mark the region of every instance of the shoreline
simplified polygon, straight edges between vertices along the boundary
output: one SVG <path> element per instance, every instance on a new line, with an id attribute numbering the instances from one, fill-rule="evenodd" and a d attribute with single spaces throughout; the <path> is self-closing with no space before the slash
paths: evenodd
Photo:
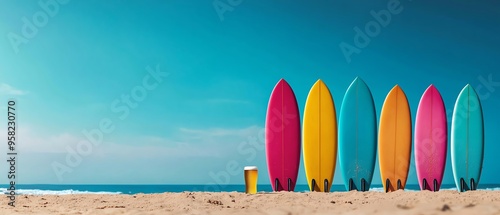
<path id="1" fill-rule="evenodd" d="M 31 195 L 48 194 L 52 195 L 65 194 L 130 194 L 130 195 L 142 193 L 149 194 L 157 194 L 167 192 L 181 193 L 182 192 L 245 192 L 245 184 L 240 184 L 220 185 L 217 187 L 213 187 L 207 188 L 207 185 L 187 184 L 156 184 L 152 185 L 138 184 L 89 184 L 69 184 L 65 185 L 51 184 L 24 184 L 16 186 L 16 194 L 21 195 Z M 480 184 L 478 190 L 491 191 L 500 191 L 500 184 Z M 298 184 L 295 188 L 295 192 L 305 193 L 310 192 L 308 184 Z M 347 192 L 345 186 L 340 184 L 334 184 L 329 192 Z M 273 192 L 270 184 L 258 184 L 258 192 Z M 418 184 L 408 184 L 404 191 L 413 192 L 417 192 L 421 191 Z M 454 184 L 442 184 L 440 191 L 458 191 Z M 384 192 L 382 185 L 371 185 L 370 192 Z M 0 185 L 0 193 L 10 192 L 9 188 L 5 185 Z"/>

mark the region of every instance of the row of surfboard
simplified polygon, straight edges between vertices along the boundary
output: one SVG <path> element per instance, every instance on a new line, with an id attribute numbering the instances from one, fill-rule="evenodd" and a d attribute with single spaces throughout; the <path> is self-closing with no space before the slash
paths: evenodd
<path id="1" fill-rule="evenodd" d="M 305 105 L 301 135 L 300 115 L 296 98 L 290 85 L 282 78 L 275 86 L 270 97 L 266 118 L 266 155 L 269 177 L 274 191 L 293 191 L 297 180 L 301 149 L 301 137 L 306 178 L 311 191 L 329 192 L 333 181 L 338 154 L 340 168 L 346 189 L 351 190 L 366 191 L 370 188 L 378 152 L 381 179 L 386 192 L 405 188 L 410 164 L 412 144 L 412 124 L 411 113 L 407 98 L 401 87 L 397 85 L 388 93 L 383 105 L 378 130 L 375 106 L 371 92 L 365 82 L 357 77 L 347 89 L 341 106 L 338 124 L 334 101 L 327 86 L 319 79 L 310 90 Z M 484 148 L 483 116 L 480 101 L 474 89 L 468 84 L 460 93 L 455 104 L 452 119 L 450 139 L 452 167 L 456 186 L 459 191 L 475 190 L 479 181 L 482 168 Z M 419 103 L 415 122 L 414 139 L 414 150 L 417 176 L 421 190 L 438 191 L 441 185 L 446 162 L 448 135 L 446 111 L 441 95 L 434 85 L 430 85 L 423 94 Z"/>

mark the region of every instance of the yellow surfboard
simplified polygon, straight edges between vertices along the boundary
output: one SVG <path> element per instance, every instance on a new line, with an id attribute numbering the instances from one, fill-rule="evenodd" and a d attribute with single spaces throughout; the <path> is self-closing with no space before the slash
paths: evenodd
<path id="1" fill-rule="evenodd" d="M 303 153 L 306 177 L 311 191 L 329 192 L 332 184 L 335 170 L 337 153 L 337 130 L 336 113 L 333 99 L 327 86 L 319 79 L 311 89 L 308 95 L 305 106 L 303 124 Z"/>
<path id="2" fill-rule="evenodd" d="M 379 161 L 381 177 L 384 188 L 386 192 L 392 191 L 405 188 L 410 162 L 411 153 L 412 133 L 411 114 L 408 102 L 405 93 L 397 84 L 388 94 L 382 108 L 379 129 Z"/>

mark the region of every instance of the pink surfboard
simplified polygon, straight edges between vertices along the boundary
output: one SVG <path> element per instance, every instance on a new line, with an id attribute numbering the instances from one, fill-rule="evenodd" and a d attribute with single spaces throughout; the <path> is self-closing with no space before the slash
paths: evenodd
<path id="1" fill-rule="evenodd" d="M 445 167 L 447 150 L 447 120 L 445 107 L 441 95 L 434 85 L 430 85 L 424 93 L 420 101 L 417 112 L 415 128 L 415 159 L 417 175 L 421 190 L 438 191 L 441 185 L 442 180 Z"/>
<path id="2" fill-rule="evenodd" d="M 269 176 L 272 187 L 274 191 L 293 191 L 296 183 L 300 160 L 300 118 L 298 106 L 293 90 L 285 80 L 281 79 L 274 88 L 270 97 L 267 111 L 265 127 L 266 147 L 266 157 Z"/>

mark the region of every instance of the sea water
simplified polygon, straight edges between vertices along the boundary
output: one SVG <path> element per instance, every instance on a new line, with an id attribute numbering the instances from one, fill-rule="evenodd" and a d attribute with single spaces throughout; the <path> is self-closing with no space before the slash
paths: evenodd
<path id="1" fill-rule="evenodd" d="M 23 185 L 21 184 L 16 186 L 16 194 L 39 195 L 54 195 L 77 194 L 135 194 L 142 193 L 147 194 L 171 192 L 245 192 L 245 185 L 188 185 L 184 184 L 180 185 L 49 185 L 35 184 Z M 500 191 L 500 184 L 480 184 L 478 189 L 483 190 Z M 346 192 L 345 185 L 335 184 L 332 187 L 331 192 Z M 272 192 L 272 188 L 271 185 L 258 185 L 258 192 Z M 295 189 L 296 192 L 308 192 L 308 185 L 297 185 Z M 443 184 L 440 190 L 456 190 L 455 184 Z M 414 184 L 406 186 L 406 191 L 420 191 L 419 185 Z M 372 185 L 369 191 L 384 192 L 382 185 Z M 0 191 L 5 194 L 7 191 L 7 185 L 0 185 Z"/>

